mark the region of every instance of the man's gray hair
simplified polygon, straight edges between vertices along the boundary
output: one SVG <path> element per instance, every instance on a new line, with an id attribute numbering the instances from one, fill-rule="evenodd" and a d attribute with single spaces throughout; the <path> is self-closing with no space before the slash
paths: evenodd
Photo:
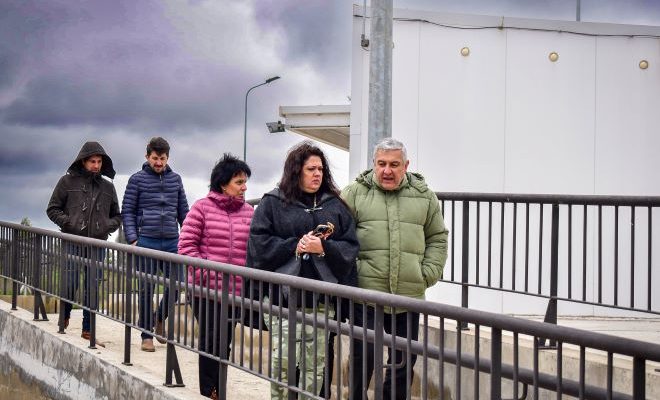
<path id="1" fill-rule="evenodd" d="M 375 161 L 377 152 L 382 151 L 388 151 L 401 150 L 404 164 L 407 160 L 407 151 L 405 145 L 401 142 L 393 138 L 389 137 L 383 139 L 374 146 L 373 156 L 373 160 Z"/>

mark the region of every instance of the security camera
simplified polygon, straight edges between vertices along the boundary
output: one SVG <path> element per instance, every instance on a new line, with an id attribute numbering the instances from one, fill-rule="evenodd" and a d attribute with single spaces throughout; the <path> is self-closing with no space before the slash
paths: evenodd
<path id="1" fill-rule="evenodd" d="M 280 121 L 276 121 L 278 122 L 267 122 L 266 124 L 268 129 L 270 133 L 274 133 L 285 132 L 285 125 Z"/>

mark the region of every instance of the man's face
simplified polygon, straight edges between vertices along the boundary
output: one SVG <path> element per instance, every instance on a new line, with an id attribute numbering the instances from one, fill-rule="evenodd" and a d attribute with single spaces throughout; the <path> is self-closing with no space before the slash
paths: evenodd
<path id="1" fill-rule="evenodd" d="M 89 172 L 94 173 L 98 173 L 101 171 L 102 163 L 102 157 L 98 155 L 94 155 L 89 157 L 83 161 L 83 167 Z"/>
<path id="2" fill-rule="evenodd" d="M 374 169 L 377 182 L 384 190 L 394 190 L 398 188 L 407 170 L 409 164 L 409 160 L 403 161 L 403 155 L 401 150 L 382 150 L 377 152 L 374 158 Z"/>
<path id="3" fill-rule="evenodd" d="M 168 157 L 165 153 L 157 154 L 154 150 L 150 154 L 146 155 L 146 159 L 150 166 L 155 172 L 159 174 L 163 172 L 167 165 Z"/>

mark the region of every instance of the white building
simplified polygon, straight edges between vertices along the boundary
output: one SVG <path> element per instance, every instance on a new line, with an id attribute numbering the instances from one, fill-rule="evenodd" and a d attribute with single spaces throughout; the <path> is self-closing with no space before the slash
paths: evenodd
<path id="1" fill-rule="evenodd" d="M 660 166 L 660 27 L 540 20 L 395 10 L 393 32 L 392 135 L 407 145 L 412 171 L 421 171 L 434 191 L 521 193 L 660 195 L 660 181 L 656 175 Z M 352 101 L 349 111 L 333 106 L 326 111 L 323 107 L 305 108 L 282 107 L 280 112 L 295 131 L 342 148 L 349 130 L 345 121 L 350 118 L 350 178 L 370 165 L 371 150 L 367 149 L 369 50 L 361 47 L 360 41 L 363 30 L 362 7 L 354 6 L 352 70 Z M 471 295 L 471 303 L 480 308 L 509 312 L 540 312 L 543 308 L 520 308 L 516 297 L 490 292 L 483 297 Z M 458 288 L 436 288 L 432 292 L 435 299 L 456 303 Z M 329 121 L 333 118 L 342 122 L 332 127 Z M 325 128 L 331 128 L 332 134 L 326 137 Z M 654 271 L 660 268 L 658 261 L 654 261 Z M 369 18 L 364 31 L 369 32 Z"/>

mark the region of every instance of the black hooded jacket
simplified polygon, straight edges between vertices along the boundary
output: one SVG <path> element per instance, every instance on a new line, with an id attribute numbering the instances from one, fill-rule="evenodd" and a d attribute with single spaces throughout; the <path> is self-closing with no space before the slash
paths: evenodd
<path id="1" fill-rule="evenodd" d="M 340 199 L 327 193 L 319 194 L 318 207 L 309 207 L 298 201 L 287 205 L 278 188 L 264 195 L 255 211 L 251 224 L 246 266 L 258 269 L 287 273 L 311 279 L 323 280 L 350 286 L 357 286 L 357 278 L 356 259 L 359 249 L 355 228 L 355 222 L 350 212 Z M 312 256 L 306 260 L 300 258 L 300 265 L 296 272 L 282 271 L 281 267 L 289 263 L 294 257 L 298 240 L 305 234 L 311 231 L 319 224 L 325 224 L 331 222 L 335 228 L 334 232 L 327 240 L 323 240 L 324 257 Z M 273 294 L 273 304 L 277 304 L 277 294 Z"/>
<path id="2" fill-rule="evenodd" d="M 105 240 L 113 232 L 119 228 L 121 219 L 117 195 L 113 184 L 102 177 L 102 174 L 113 180 L 115 174 L 112 161 L 103 148 L 98 142 L 86 142 L 64 176 L 60 178 L 53 192 L 46 211 L 49 218 L 60 227 L 62 232 Z M 101 173 L 92 173 L 84 169 L 83 160 L 97 154 L 102 157 Z"/>

